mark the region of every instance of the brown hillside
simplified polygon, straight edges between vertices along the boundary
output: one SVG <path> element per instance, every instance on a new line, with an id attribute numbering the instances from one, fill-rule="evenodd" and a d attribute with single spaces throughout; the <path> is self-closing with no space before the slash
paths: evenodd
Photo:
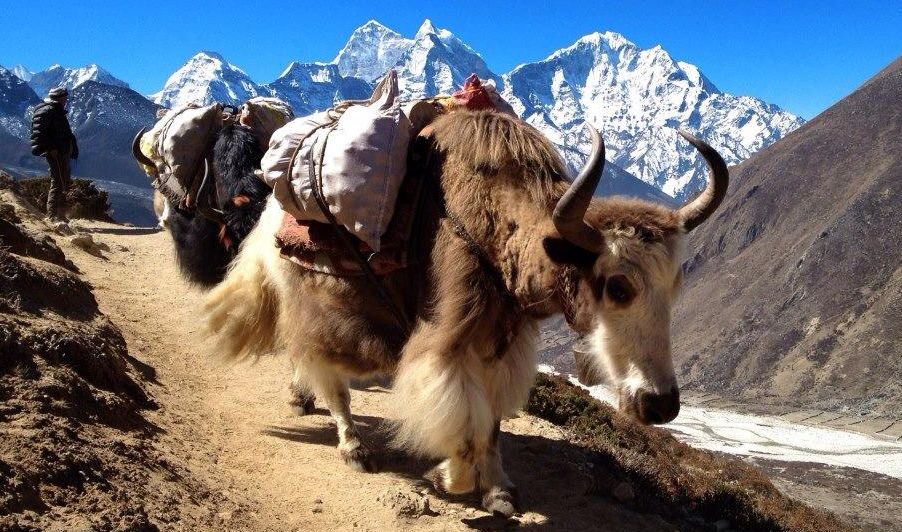
<path id="1" fill-rule="evenodd" d="M 902 210 L 900 206 L 902 175 L 902 57 L 845 98 L 790 135 L 731 170 L 731 188 L 719 213 L 690 236 L 685 289 L 674 315 L 675 351 L 684 386 L 733 396 L 742 399 L 899 414 L 902 389 Z"/>

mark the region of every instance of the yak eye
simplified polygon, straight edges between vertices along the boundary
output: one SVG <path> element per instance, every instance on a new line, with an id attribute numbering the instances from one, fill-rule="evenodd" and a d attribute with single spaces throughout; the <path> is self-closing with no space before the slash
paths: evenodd
<path id="1" fill-rule="evenodd" d="M 607 280 L 606 286 L 606 293 L 609 299 L 616 304 L 621 305 L 626 305 L 630 303 L 635 296 L 636 292 L 634 288 L 625 276 L 621 275 L 616 275 Z"/>

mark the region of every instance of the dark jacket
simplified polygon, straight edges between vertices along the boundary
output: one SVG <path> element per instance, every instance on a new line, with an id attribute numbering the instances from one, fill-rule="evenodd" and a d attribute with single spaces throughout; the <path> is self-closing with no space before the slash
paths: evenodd
<path id="1" fill-rule="evenodd" d="M 33 155 L 43 155 L 51 150 L 55 149 L 64 154 L 69 152 L 72 158 L 77 159 L 78 155 L 77 143 L 67 118 L 65 110 L 62 106 L 53 103 L 43 102 L 35 108 L 32 121 L 31 144 Z"/>

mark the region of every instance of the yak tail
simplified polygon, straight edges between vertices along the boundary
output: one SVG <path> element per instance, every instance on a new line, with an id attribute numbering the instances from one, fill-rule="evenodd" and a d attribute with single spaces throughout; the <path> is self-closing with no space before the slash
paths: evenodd
<path id="1" fill-rule="evenodd" d="M 204 304 L 207 331 L 213 338 L 215 353 L 226 362 L 235 362 L 273 353 L 278 346 L 279 296 L 269 274 L 267 262 L 275 249 L 272 240 L 281 217 L 281 210 L 270 202 L 270 207 L 264 213 L 260 221 L 241 246 L 241 250 L 233 262 L 224 280 L 207 294 Z"/>

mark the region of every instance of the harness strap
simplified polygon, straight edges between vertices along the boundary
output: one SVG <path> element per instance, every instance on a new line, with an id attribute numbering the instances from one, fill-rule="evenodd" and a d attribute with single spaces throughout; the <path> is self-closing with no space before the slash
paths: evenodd
<path id="1" fill-rule="evenodd" d="M 307 155 L 307 159 L 313 195 L 319 208 L 351 255 L 359 265 L 365 276 L 388 308 L 398 325 L 408 334 L 412 331 L 412 324 L 402 309 L 390 295 L 384 285 L 375 273 L 368 261 L 363 255 L 359 248 L 339 223 L 330 210 L 322 194 L 321 183 L 317 178 L 316 166 L 313 157 L 315 145 L 312 145 Z M 325 150 L 328 134 L 322 144 L 320 152 L 320 161 Z"/>
<path id="2" fill-rule="evenodd" d="M 472 237 L 467 231 L 459 219 L 448 211 L 443 203 L 441 208 L 445 217 L 449 222 L 452 233 L 463 241 L 467 249 L 476 259 L 482 272 L 486 275 L 500 298 L 502 305 L 512 311 L 501 315 L 510 320 L 503 337 L 499 338 L 495 348 L 494 359 L 501 359 L 513 342 L 517 326 L 522 319 L 523 312 L 520 303 L 509 290 L 504 280 L 503 273 L 492 261 L 485 251 Z"/>
<path id="3" fill-rule="evenodd" d="M 572 266 L 564 266 L 559 269 L 558 276 L 554 285 L 554 295 L 556 295 L 562 308 L 562 312 L 568 325 L 574 330 L 578 330 L 576 320 L 576 300 L 580 275 L 576 267 Z"/>
<path id="4" fill-rule="evenodd" d="M 231 250 L 233 242 L 227 231 L 227 227 L 224 221 L 219 221 L 220 231 L 219 229 L 218 237 L 221 244 L 226 250 Z M 236 195 L 231 200 L 232 205 L 235 207 L 241 207 L 251 202 L 251 197 L 244 195 Z"/>

